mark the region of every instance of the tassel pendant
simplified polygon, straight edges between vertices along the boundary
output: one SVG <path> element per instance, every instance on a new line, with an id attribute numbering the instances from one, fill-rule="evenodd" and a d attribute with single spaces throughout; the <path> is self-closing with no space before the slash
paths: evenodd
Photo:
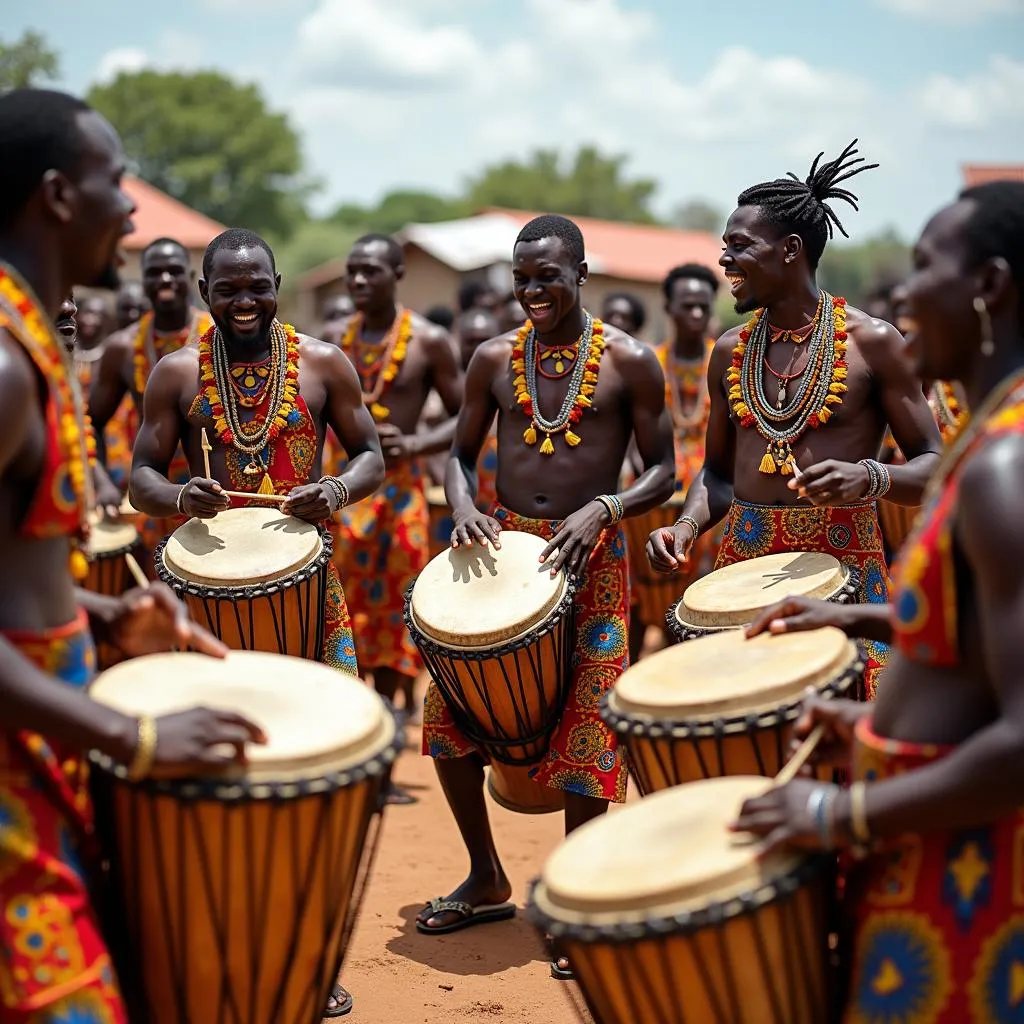
<path id="1" fill-rule="evenodd" d="M 541 454 L 548 455 L 552 455 L 554 452 L 554 447 L 549 433 L 541 445 L 540 450 Z"/>
<path id="2" fill-rule="evenodd" d="M 526 444 L 531 446 L 537 443 L 537 433 L 534 424 L 532 423 L 524 430 L 523 439 Z"/>
<path id="3" fill-rule="evenodd" d="M 763 474 L 770 475 L 775 473 L 777 469 L 775 460 L 770 450 L 765 453 L 759 465 L 759 471 Z"/>
<path id="4" fill-rule="evenodd" d="M 276 493 L 273 482 L 268 472 L 264 472 L 264 476 L 256 493 L 262 495 L 272 495 Z"/>
<path id="5" fill-rule="evenodd" d="M 375 402 L 370 407 L 371 414 L 376 421 L 380 422 L 386 419 L 389 414 L 389 409 L 380 404 Z"/>
<path id="6" fill-rule="evenodd" d="M 794 471 L 793 467 L 793 463 L 791 459 L 784 460 L 779 467 L 780 474 L 784 476 L 792 475 Z"/>
<path id="7" fill-rule="evenodd" d="M 564 434 L 564 439 L 567 445 L 572 448 L 576 447 L 581 443 L 582 439 L 570 429 L 567 429 Z"/>

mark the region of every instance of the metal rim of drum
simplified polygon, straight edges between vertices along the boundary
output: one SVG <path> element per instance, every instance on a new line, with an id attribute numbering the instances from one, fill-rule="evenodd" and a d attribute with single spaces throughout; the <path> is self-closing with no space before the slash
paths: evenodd
<path id="1" fill-rule="evenodd" d="M 163 557 L 164 550 L 170 538 L 164 538 L 157 546 L 154 553 L 154 562 L 158 576 L 167 575 L 170 584 L 176 591 L 206 600 L 221 599 L 234 596 L 250 599 L 273 595 L 310 581 L 320 573 L 326 571 L 333 554 L 333 538 L 329 531 L 318 530 L 322 547 L 320 551 L 307 565 L 280 579 L 263 583 L 216 586 L 191 582 L 177 575 L 167 564 Z"/>
<path id="2" fill-rule="evenodd" d="M 555 630 L 574 604 L 578 586 L 574 577 L 570 576 L 566 580 L 566 589 L 558 603 L 548 611 L 545 619 L 519 635 L 490 648 L 452 646 L 436 640 L 424 632 L 417 624 L 412 611 L 412 593 L 416 580 L 405 590 L 403 618 L 415 645 L 428 654 L 451 657 L 456 653 L 461 660 L 478 662 L 490 660 L 525 649 Z"/>
<path id="3" fill-rule="evenodd" d="M 248 803 L 272 800 L 288 800 L 333 792 L 382 775 L 396 760 L 404 748 L 405 737 L 394 708 L 386 707 L 386 714 L 391 717 L 394 727 L 393 736 L 386 746 L 365 763 L 342 771 L 327 772 L 321 776 L 285 782 L 253 782 L 243 779 L 147 779 L 130 783 L 126 766 L 97 751 L 90 751 L 90 761 L 106 773 L 142 792 L 151 795 L 167 795 L 183 801 L 211 800 L 231 804 Z"/>
<path id="4" fill-rule="evenodd" d="M 683 601 L 682 595 L 666 610 L 665 619 L 667 630 L 677 642 L 684 642 L 726 630 L 743 628 L 743 626 L 701 627 L 684 621 L 678 617 L 677 612 Z M 845 604 L 854 603 L 861 586 L 861 574 L 859 568 L 842 564 L 845 576 L 843 581 L 833 594 L 824 599 L 830 603 Z"/>
<path id="5" fill-rule="evenodd" d="M 613 691 L 609 690 L 601 697 L 600 714 L 606 724 L 620 736 L 633 736 L 654 739 L 679 739 L 702 738 L 745 733 L 754 728 L 768 728 L 795 721 L 799 716 L 803 698 L 776 708 L 754 712 L 743 716 L 698 720 L 681 720 L 667 719 L 654 722 L 612 709 L 609 700 Z M 865 648 L 858 642 L 856 656 L 840 675 L 817 691 L 819 696 L 829 699 L 843 696 L 865 670 L 867 659 Z"/>
<path id="6" fill-rule="evenodd" d="M 527 915 L 533 926 L 543 929 L 555 939 L 566 939 L 586 944 L 603 943 L 628 944 L 696 932 L 711 926 L 719 926 L 731 920 L 754 913 L 772 903 L 796 894 L 805 884 L 819 875 L 834 858 L 834 854 L 822 853 L 809 856 L 792 871 L 756 888 L 731 897 L 724 901 L 712 901 L 705 907 L 672 915 L 653 915 L 641 921 L 600 924 L 580 924 L 559 919 L 537 905 L 536 894 L 542 883 L 538 878 L 530 883 L 527 901 Z"/>

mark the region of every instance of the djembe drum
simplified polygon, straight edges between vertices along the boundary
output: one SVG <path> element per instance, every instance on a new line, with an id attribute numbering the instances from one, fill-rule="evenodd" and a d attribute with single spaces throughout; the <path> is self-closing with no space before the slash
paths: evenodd
<path id="1" fill-rule="evenodd" d="M 187 605 L 193 618 L 233 649 L 281 653 L 314 660 L 320 656 L 323 640 L 328 567 L 332 549 L 331 536 L 309 523 L 267 508 L 248 507 L 230 509 L 209 520 L 191 519 L 158 546 L 155 559 L 157 576 L 170 585 Z"/>
<path id="2" fill-rule="evenodd" d="M 359 681 L 316 663 L 264 653 L 234 652 L 223 661 L 192 653 L 157 655 L 132 660 L 98 677 L 90 690 L 95 699 L 127 713 L 161 715 L 201 704 L 237 712 L 264 727 L 269 743 L 249 746 L 247 766 L 180 781 L 127 782 L 125 770 L 94 754 L 98 827 L 111 867 L 115 935 L 125 940 L 118 971 L 132 1005 L 132 1019 L 153 1024 L 224 1021 L 239 1024 L 312 1024 L 319 1021 L 341 965 L 376 846 L 387 779 L 402 742 L 392 713 L 375 693 Z"/>
<path id="3" fill-rule="evenodd" d="M 784 849 L 759 859 L 760 844 L 727 830 L 745 799 L 763 793 L 772 783 L 764 778 L 735 777 L 695 783 L 661 792 L 574 830 L 549 858 L 531 894 L 530 916 L 537 928 L 551 935 L 569 959 L 595 1024 L 823 1024 L 829 1019 L 828 924 L 829 904 L 827 858 Z"/>
<path id="4" fill-rule="evenodd" d="M 856 602 L 860 574 L 829 554 L 818 552 L 787 552 L 745 560 L 718 569 L 689 585 L 681 597 L 667 610 L 666 621 L 670 632 L 677 641 L 682 642 L 724 630 L 746 626 L 771 605 L 788 597 L 801 596 L 841 603 Z"/>
<path id="5" fill-rule="evenodd" d="M 500 549 L 478 545 L 448 550 L 430 561 L 407 595 L 405 616 L 410 633 L 459 730 L 490 760 L 489 789 L 493 798 L 508 809 L 528 813 L 555 811 L 565 806 L 562 792 L 534 783 L 528 771 L 544 757 L 567 698 L 574 641 L 573 586 L 562 571 L 554 578 L 538 569 L 539 557 L 547 542 L 531 534 L 502 530 Z"/>
<path id="6" fill-rule="evenodd" d="M 429 514 L 429 553 L 431 558 L 435 557 L 451 546 L 451 537 L 454 525 L 443 486 L 438 485 L 427 487 L 425 493 L 428 504 Z"/>
<path id="7" fill-rule="evenodd" d="M 129 523 L 98 520 L 92 524 L 85 552 L 88 562 L 88 573 L 82 585 L 85 589 L 102 595 L 116 597 L 125 593 L 134 584 L 125 557 L 137 547 L 140 539 L 138 531 Z M 123 657 L 120 651 L 111 644 L 101 641 L 96 644 L 97 667 L 102 670 L 118 663 Z"/>
<path id="8" fill-rule="evenodd" d="M 879 522 L 882 534 L 891 555 L 895 558 L 912 529 L 917 517 L 921 510 L 919 506 L 910 507 L 898 505 L 889 501 L 881 500 L 877 503 Z"/>
<path id="9" fill-rule="evenodd" d="M 633 614 L 638 614 L 645 625 L 663 625 L 668 607 L 678 598 L 680 586 L 677 577 L 657 572 L 651 567 L 646 555 L 646 546 L 649 535 L 656 530 L 673 525 L 681 514 L 685 500 L 685 493 L 677 491 L 667 503 L 640 515 L 623 519 L 622 524 L 626 535 L 632 580 Z"/>
<path id="10" fill-rule="evenodd" d="M 748 775 L 776 776 L 788 757 L 793 724 L 809 686 L 824 697 L 845 696 L 862 698 L 864 660 L 859 648 L 838 629 L 831 628 L 779 635 L 763 634 L 748 641 L 741 630 L 729 630 L 664 649 L 629 668 L 602 701 L 601 716 L 620 737 L 628 750 L 631 769 L 642 793 L 647 794 L 683 783 L 721 776 Z"/>

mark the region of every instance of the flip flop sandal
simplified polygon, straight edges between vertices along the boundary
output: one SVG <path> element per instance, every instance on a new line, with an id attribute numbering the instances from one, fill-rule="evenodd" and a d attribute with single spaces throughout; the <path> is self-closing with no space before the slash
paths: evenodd
<path id="1" fill-rule="evenodd" d="M 333 1009 L 325 1010 L 323 1014 L 323 1018 L 338 1018 L 349 1014 L 352 1010 L 354 1001 L 352 995 L 339 985 L 335 985 L 331 994 L 338 1005 Z"/>
<path id="2" fill-rule="evenodd" d="M 438 898 L 430 900 L 426 907 L 430 910 L 430 917 L 443 913 L 450 912 L 462 915 L 460 919 L 445 925 L 433 927 L 428 926 L 417 918 L 416 927 L 420 933 L 437 935 L 448 934 L 473 926 L 512 919 L 516 913 L 516 905 L 510 902 L 494 905 L 481 905 L 475 908 L 465 901 Z"/>
<path id="3" fill-rule="evenodd" d="M 550 963 L 551 976 L 556 980 L 563 981 L 575 981 L 575 975 L 571 968 L 562 968 L 558 966 L 557 960 L 552 960 Z"/>

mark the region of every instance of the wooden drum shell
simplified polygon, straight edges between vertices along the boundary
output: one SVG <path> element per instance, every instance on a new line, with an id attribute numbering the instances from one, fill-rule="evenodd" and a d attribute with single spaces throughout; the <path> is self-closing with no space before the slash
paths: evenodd
<path id="1" fill-rule="evenodd" d="M 454 524 L 444 491 L 443 486 L 431 486 L 426 489 L 426 495 L 429 513 L 429 557 L 433 558 L 448 548 L 451 543 L 451 535 L 454 528 Z"/>
<path id="2" fill-rule="evenodd" d="M 134 542 L 117 549 L 89 556 L 88 561 L 88 573 L 81 586 L 85 589 L 104 596 L 117 597 L 131 589 L 133 582 L 124 556 L 138 549 L 139 543 L 138 537 Z M 124 660 L 124 656 L 117 647 L 104 641 L 96 641 L 97 670 L 102 671 L 115 665 Z"/>

